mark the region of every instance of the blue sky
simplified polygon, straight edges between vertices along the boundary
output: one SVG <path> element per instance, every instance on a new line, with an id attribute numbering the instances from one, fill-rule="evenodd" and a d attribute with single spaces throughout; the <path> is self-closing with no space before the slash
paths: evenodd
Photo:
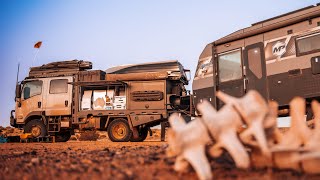
<path id="1" fill-rule="evenodd" d="M 0 82 L 1 86 L 0 95 L 0 126 L 9 126 L 9 111 L 14 108 L 14 93 L 17 67 L 18 61 L 22 64 L 19 79 L 22 80 L 28 72 L 36 51 L 33 47 L 34 43 L 41 40 L 43 44 L 38 55 L 35 65 L 39 65 L 53 61 L 77 59 L 91 60 L 95 69 L 105 69 L 116 65 L 178 59 L 187 69 L 191 69 L 193 76 L 198 57 L 205 45 L 221 37 L 239 29 L 246 27 L 255 22 L 259 21 L 310 5 L 315 5 L 318 1 L 308 0 L 274 0 L 254 1 L 250 0 L 236 1 L 220 1 L 200 0 L 196 1 L 170 0 L 153 1 L 143 0 L 130 1 L 122 0 L 115 1 L 92 0 L 88 1 L 74 0 L 65 1 L 61 0 L 50 1 L 32 0 L 0 0 Z"/>

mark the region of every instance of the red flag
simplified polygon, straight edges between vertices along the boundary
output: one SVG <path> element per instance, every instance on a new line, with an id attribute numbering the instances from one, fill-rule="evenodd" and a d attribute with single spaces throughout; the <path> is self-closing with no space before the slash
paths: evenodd
<path id="1" fill-rule="evenodd" d="M 34 48 L 38 48 L 39 49 L 41 47 L 42 43 L 42 41 L 37 42 L 34 46 Z"/>

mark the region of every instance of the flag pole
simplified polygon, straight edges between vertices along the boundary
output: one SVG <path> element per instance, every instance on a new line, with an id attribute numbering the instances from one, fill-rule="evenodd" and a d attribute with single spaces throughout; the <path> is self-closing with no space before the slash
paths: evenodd
<path id="1" fill-rule="evenodd" d="M 40 48 L 35 48 L 37 49 L 34 57 L 32 63 L 32 67 L 34 65 L 36 58 L 39 52 Z"/>
<path id="2" fill-rule="evenodd" d="M 34 46 L 34 48 L 36 48 L 37 49 L 34 57 L 32 62 L 32 66 L 33 66 L 36 60 L 36 58 L 39 52 L 40 48 L 42 44 L 42 41 L 38 41 Z"/>

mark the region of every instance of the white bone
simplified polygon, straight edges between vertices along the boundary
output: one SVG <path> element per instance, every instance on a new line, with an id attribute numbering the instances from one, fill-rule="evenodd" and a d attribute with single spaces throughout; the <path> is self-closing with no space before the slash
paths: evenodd
<path id="1" fill-rule="evenodd" d="M 301 162 L 302 166 L 304 172 L 312 174 L 319 174 L 320 172 L 320 105 L 317 101 L 313 101 L 311 105 L 314 116 L 314 122 L 315 126 L 313 130 L 312 129 L 312 134 L 310 138 L 305 143 L 303 148 L 302 148 L 304 152 L 297 160 Z"/>
<path id="2" fill-rule="evenodd" d="M 228 95 L 222 92 L 221 91 L 217 92 L 217 97 L 222 100 L 225 104 L 229 104 L 233 106 L 239 113 L 247 125 L 248 126 L 240 135 L 240 139 L 246 144 L 253 146 L 259 146 L 262 152 L 265 156 L 270 157 L 271 155 L 268 147 L 267 142 L 264 131 L 264 120 L 268 112 L 268 107 L 265 101 L 261 95 L 255 90 L 250 90 L 244 97 L 240 98 L 236 98 Z M 252 137 L 254 137 L 254 141 Z"/>
<path id="3" fill-rule="evenodd" d="M 271 151 L 273 152 L 274 162 L 274 166 L 280 169 L 293 169 L 299 171 L 301 171 L 298 160 L 300 155 L 299 150 L 300 147 L 307 142 L 311 135 L 311 131 L 307 126 L 305 120 L 305 99 L 297 97 L 290 102 L 290 107 L 291 125 L 288 131 L 284 133 L 283 138 L 275 140 L 280 143 L 272 147 Z"/>
<path id="4" fill-rule="evenodd" d="M 275 139 L 280 139 L 282 136 L 281 131 L 280 133 L 277 127 L 278 106 L 278 105 L 279 104 L 274 101 L 270 101 L 268 107 L 269 105 L 269 111 L 264 121 L 264 127 L 265 129 L 268 146 L 270 146 L 274 145 L 275 141 Z M 259 148 L 253 146 L 251 149 L 250 158 L 251 156 L 251 163 L 252 167 L 259 168 L 272 167 L 272 159 L 269 157 L 264 156 Z"/>
<path id="5" fill-rule="evenodd" d="M 183 161 L 188 161 L 194 169 L 198 175 L 199 179 L 212 179 L 212 175 L 210 165 L 205 154 L 205 147 L 211 140 L 207 132 L 207 129 L 201 120 L 197 118 L 187 124 L 185 123 L 184 119 L 177 114 L 173 114 L 169 117 L 169 121 L 172 127 L 168 133 L 168 142 L 169 146 L 167 152 L 168 156 L 177 156 L 177 157 L 174 169 L 181 172 L 185 171 L 187 167 L 186 163 Z"/>
<path id="6" fill-rule="evenodd" d="M 220 156 L 222 153 L 222 149 L 226 149 L 235 161 L 237 167 L 242 168 L 248 168 L 250 164 L 249 156 L 245 148 L 241 143 L 237 136 L 237 130 L 242 124 L 241 119 L 239 115 L 235 109 L 231 106 L 227 105 L 222 108 L 217 112 L 208 101 L 204 101 L 198 105 L 198 111 L 202 114 L 202 118 L 204 122 L 207 126 L 211 134 L 216 141 L 216 143 L 210 150 L 210 154 L 214 157 Z"/>

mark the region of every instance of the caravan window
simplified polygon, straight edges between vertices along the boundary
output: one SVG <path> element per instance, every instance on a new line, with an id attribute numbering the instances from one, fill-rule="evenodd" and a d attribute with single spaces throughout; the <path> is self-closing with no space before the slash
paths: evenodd
<path id="1" fill-rule="evenodd" d="M 213 74 L 213 67 L 212 58 L 211 56 L 209 57 L 208 58 L 199 60 L 196 72 L 196 76 L 195 77 L 203 78 L 209 76 Z"/>
<path id="2" fill-rule="evenodd" d="M 296 43 L 297 49 L 297 54 L 298 56 L 312 53 L 320 51 L 320 33 L 315 33 L 317 34 L 314 34 L 298 38 L 297 39 Z"/>
<path id="3" fill-rule="evenodd" d="M 241 79 L 242 77 L 242 73 L 241 54 L 241 50 L 239 49 L 233 51 L 221 54 L 218 57 L 219 77 L 220 82 L 224 82 L 234 80 Z"/>

